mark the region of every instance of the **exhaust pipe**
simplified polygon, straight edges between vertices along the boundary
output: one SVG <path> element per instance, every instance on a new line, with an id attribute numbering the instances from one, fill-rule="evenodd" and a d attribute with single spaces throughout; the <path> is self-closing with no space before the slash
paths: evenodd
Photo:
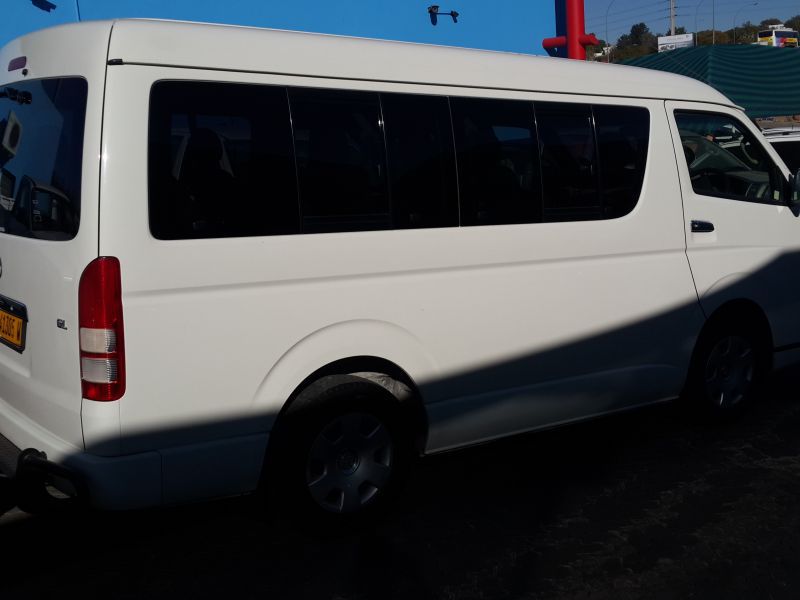
<path id="1" fill-rule="evenodd" d="M 70 508 L 86 503 L 88 496 L 88 491 L 82 479 L 70 469 L 48 460 L 45 453 L 29 447 L 18 455 L 15 478 L 8 480 L 10 489 L 9 496 L 15 498 L 15 504 L 23 511 L 33 513 L 48 512 Z M 0 504 L 7 495 L 0 490 Z"/>

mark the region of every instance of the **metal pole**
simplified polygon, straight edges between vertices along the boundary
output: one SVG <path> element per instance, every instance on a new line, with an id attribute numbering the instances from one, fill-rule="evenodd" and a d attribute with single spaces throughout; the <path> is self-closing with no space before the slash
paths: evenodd
<path id="1" fill-rule="evenodd" d="M 698 40 L 698 23 L 697 19 L 698 13 L 699 8 L 703 1 L 704 0 L 700 0 L 696 6 L 695 19 L 695 45 L 699 45 Z"/>
<path id="2" fill-rule="evenodd" d="M 715 0 L 712 0 L 712 45 L 715 45 Z"/>
<path id="3" fill-rule="evenodd" d="M 671 25 L 670 30 L 671 30 L 670 34 L 674 36 L 676 28 L 675 23 L 675 0 L 670 0 L 670 23 Z"/>
<path id="4" fill-rule="evenodd" d="M 736 24 L 738 16 L 738 15 L 743 8 L 747 6 L 754 6 L 758 5 L 758 1 L 750 3 L 741 6 L 736 12 L 734 18 L 733 26 L 734 34 L 734 46 L 736 43 Z"/>
<path id="5" fill-rule="evenodd" d="M 611 0 L 607 8 L 605 15 L 605 20 L 606 54 L 606 63 L 610 62 L 610 48 L 608 24 L 608 20 L 609 10 L 616 0 Z"/>
<path id="6" fill-rule="evenodd" d="M 78 23 L 79 22 L 81 21 L 81 16 L 79 4 L 79 0 L 75 0 L 77 16 Z"/>

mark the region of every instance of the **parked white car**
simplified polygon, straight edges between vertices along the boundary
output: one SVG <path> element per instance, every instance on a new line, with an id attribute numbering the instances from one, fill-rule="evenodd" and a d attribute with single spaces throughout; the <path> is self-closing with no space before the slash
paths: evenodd
<path id="1" fill-rule="evenodd" d="M 800 168 L 800 128 L 788 127 L 780 127 L 776 128 L 763 129 L 763 133 L 766 139 L 770 142 L 789 168 L 794 172 Z"/>

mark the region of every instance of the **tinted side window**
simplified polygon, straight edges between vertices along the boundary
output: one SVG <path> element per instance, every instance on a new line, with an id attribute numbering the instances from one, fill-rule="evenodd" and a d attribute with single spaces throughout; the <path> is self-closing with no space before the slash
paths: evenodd
<path id="1" fill-rule="evenodd" d="M 54 240 L 68 240 L 76 235 L 79 227 L 83 146 L 87 89 L 87 82 L 79 77 L 22 82 L 0 88 L 0 232 L 23 236 Z"/>
<path id="2" fill-rule="evenodd" d="M 447 97 L 441 97 L 395 94 L 380 94 L 386 129 L 390 187 L 394 228 L 419 228 L 453 226 L 458 225 L 458 202 L 455 160 L 448 102 Z"/>
<path id="3" fill-rule="evenodd" d="M 593 106 L 597 139 L 603 214 L 605 218 L 616 218 L 629 213 L 637 203 L 641 192 L 647 160 L 650 122 L 649 111 L 641 107 Z"/>
<path id="4" fill-rule="evenodd" d="M 151 109 L 149 131 L 149 214 L 151 233 L 159 239 L 175 239 L 286 234 L 299 232 L 299 220 L 288 105 L 285 88 L 221 83 L 165 81 L 156 83 L 151 90 Z"/>
<path id="5" fill-rule="evenodd" d="M 302 214 L 302 231 L 307 233 L 388 229 L 393 227 L 387 187 L 385 148 L 379 99 L 378 93 L 318 89 L 292 88 L 289 92 L 291 105 Z"/>
<path id="6" fill-rule="evenodd" d="M 544 221 L 571 221 L 599 219 L 603 217 L 598 185 L 598 164 L 591 107 L 587 105 L 548 103 L 535 103 L 541 158 Z"/>
<path id="7" fill-rule="evenodd" d="M 782 178 L 777 168 L 760 144 L 741 123 L 732 117 L 723 114 L 694 112 L 676 112 L 675 116 L 681 138 L 683 151 L 690 174 L 693 190 L 699 194 L 734 199 L 770 203 L 781 200 Z"/>
<path id="8" fill-rule="evenodd" d="M 541 202 L 539 176 L 539 165 L 536 146 L 536 130 L 531 102 L 465 98 L 451 98 L 452 117 L 457 153 L 461 217 L 461 225 L 488 225 L 522 223 L 541 222 Z"/>

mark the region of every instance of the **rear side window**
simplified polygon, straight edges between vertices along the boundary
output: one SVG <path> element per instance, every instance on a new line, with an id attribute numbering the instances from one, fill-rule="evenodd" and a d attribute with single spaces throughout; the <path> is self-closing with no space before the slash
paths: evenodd
<path id="1" fill-rule="evenodd" d="M 302 232 L 313 233 L 388 229 L 393 228 L 389 198 L 385 149 L 379 97 L 377 93 L 319 89 L 289 88 L 289 94 L 291 105 L 302 217 Z"/>
<path id="2" fill-rule="evenodd" d="M 448 102 L 447 97 L 399 94 L 380 94 L 386 130 L 386 141 L 390 174 L 390 192 L 394 218 L 394 228 L 420 228 L 454 226 L 458 224 L 458 197 L 455 160 Z"/>
<path id="3" fill-rule="evenodd" d="M 461 225 L 491 225 L 541 222 L 541 197 L 536 129 L 532 102 L 466 98 L 451 98 L 452 119 L 457 152 L 461 213 Z"/>
<path id="4" fill-rule="evenodd" d="M 31 81 L 0 87 L 0 232 L 21 236 L 52 240 L 70 240 L 78 233 L 80 218 L 81 177 L 87 89 L 87 82 L 79 77 Z"/>
<path id="5" fill-rule="evenodd" d="M 300 225 L 288 103 L 285 89 L 277 87 L 219 83 L 162 81 L 152 87 L 149 141 L 149 215 L 151 231 L 156 238 L 163 239 L 273 235 L 299 232 Z"/>
<path id="6" fill-rule="evenodd" d="M 601 196 L 604 218 L 616 218 L 629 213 L 637 203 L 642 188 L 648 152 L 649 134 L 649 114 L 646 108 L 596 105 L 593 110 L 597 138 Z"/>
<path id="7" fill-rule="evenodd" d="M 641 195 L 647 160 L 650 122 L 647 108 L 372 92 L 365 91 L 186 81 L 161 81 L 152 87 L 149 130 L 149 213 L 151 233 L 161 239 L 327 233 L 612 219 L 630 213 Z"/>
<path id="8" fill-rule="evenodd" d="M 590 105 L 544 103 L 536 103 L 536 113 L 541 151 L 544 215 L 545 221 L 567 221 L 602 219 L 602 209 L 598 178 L 598 160 L 592 118 L 592 110 Z"/>

